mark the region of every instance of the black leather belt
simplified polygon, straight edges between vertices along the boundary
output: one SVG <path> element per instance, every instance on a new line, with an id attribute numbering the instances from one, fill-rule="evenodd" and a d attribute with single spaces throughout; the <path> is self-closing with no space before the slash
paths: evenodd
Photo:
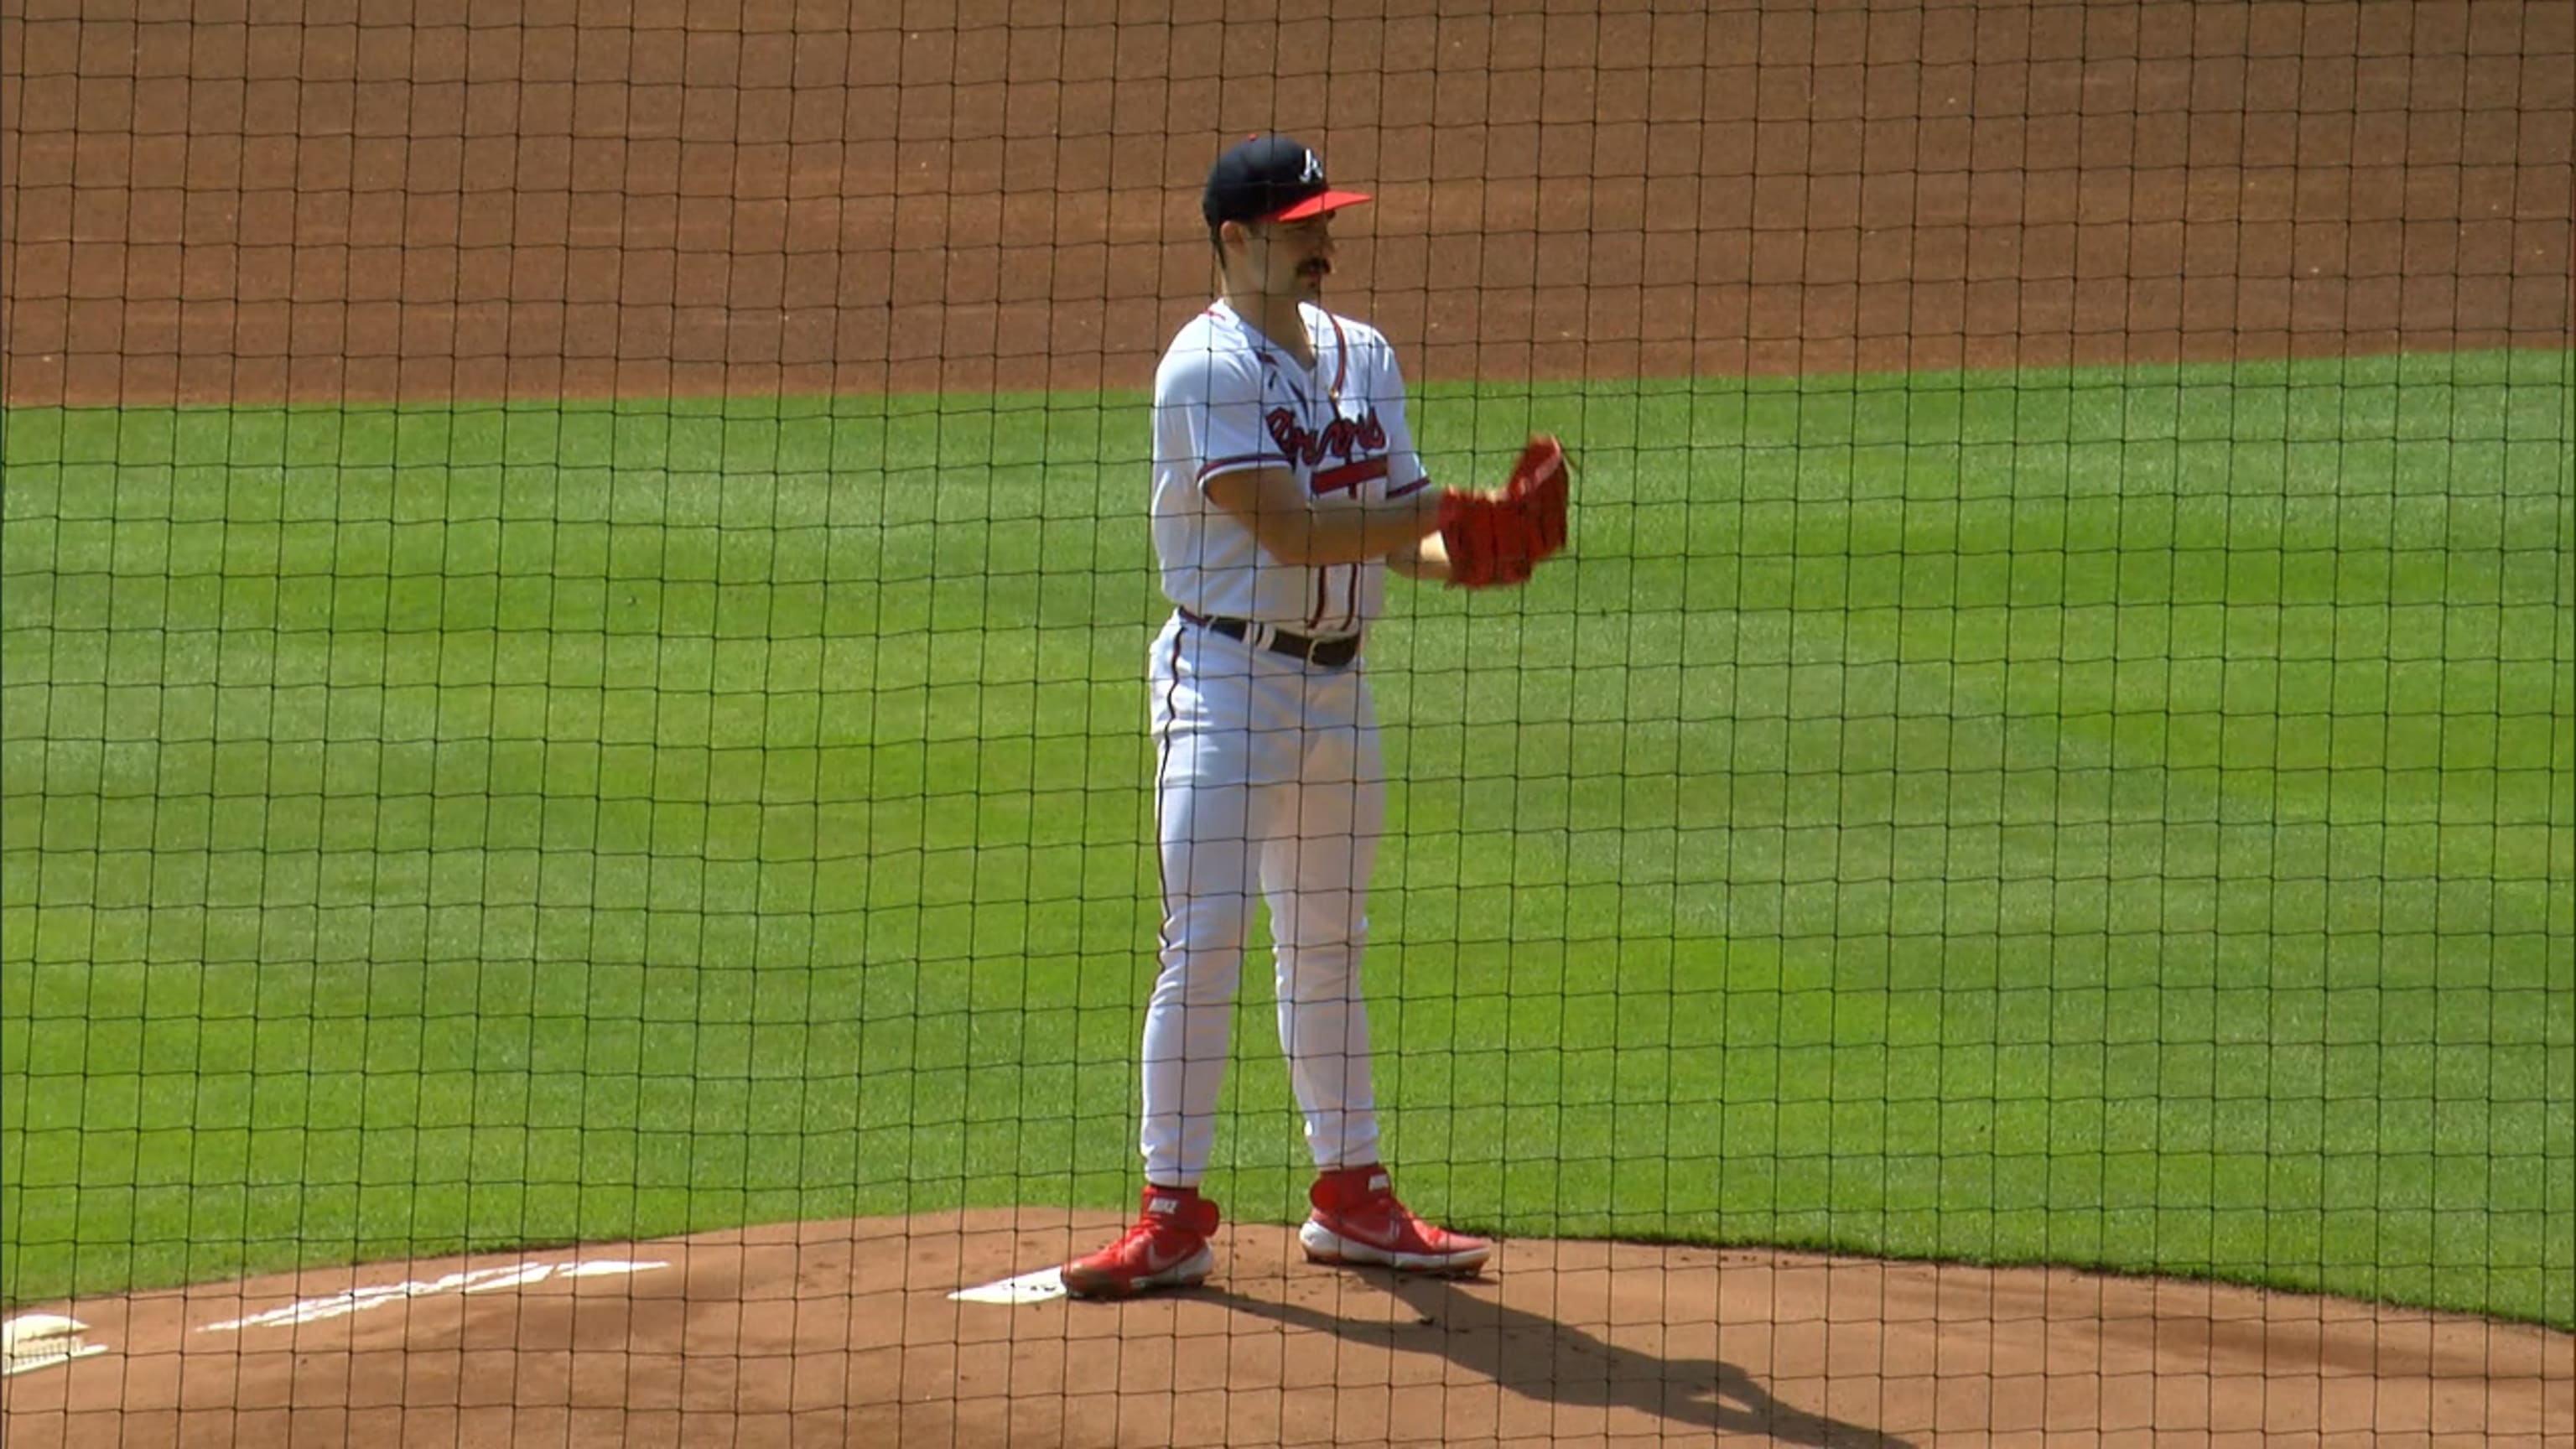
<path id="1" fill-rule="evenodd" d="M 1267 646 L 1270 650 L 1326 669 L 1338 669 L 1348 666 L 1358 655 L 1361 639 L 1359 635 L 1313 638 L 1272 626 Z M 1185 622 L 1240 641 L 1251 636 L 1252 626 L 1244 619 L 1222 616 L 1206 616 L 1182 607 L 1176 611 Z"/>

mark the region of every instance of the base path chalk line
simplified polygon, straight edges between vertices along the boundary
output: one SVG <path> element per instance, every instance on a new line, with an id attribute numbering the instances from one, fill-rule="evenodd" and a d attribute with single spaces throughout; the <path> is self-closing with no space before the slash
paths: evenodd
<path id="1" fill-rule="evenodd" d="M 87 1325 L 75 1319 L 55 1314 L 27 1314 L 0 1324 L 0 1376 L 8 1376 L 107 1352 L 106 1346 L 86 1343 L 83 1336 Z"/>
<path id="2" fill-rule="evenodd" d="M 237 1319 L 201 1325 L 198 1332 L 228 1332 L 324 1321 L 418 1298 L 449 1294 L 472 1295 L 522 1287 L 552 1279 L 629 1275 L 666 1268 L 667 1262 L 601 1259 L 563 1263 L 529 1262 L 470 1271 L 451 1272 L 433 1280 L 408 1280 L 396 1283 L 353 1287 L 331 1295 L 299 1301 Z"/>
<path id="3" fill-rule="evenodd" d="M 1042 1303 L 1067 1296 L 1059 1267 L 1048 1268 L 982 1285 L 958 1290 L 948 1295 L 951 1301 L 1018 1306 Z"/>

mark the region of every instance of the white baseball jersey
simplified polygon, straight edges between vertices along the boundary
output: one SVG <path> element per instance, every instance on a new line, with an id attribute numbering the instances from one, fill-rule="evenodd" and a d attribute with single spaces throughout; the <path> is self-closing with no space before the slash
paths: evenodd
<path id="1" fill-rule="evenodd" d="M 1391 344 L 1373 327 L 1308 304 L 1299 308 L 1317 361 L 1309 370 L 1219 300 L 1180 329 L 1157 369 L 1153 416 L 1152 531 L 1166 595 L 1178 606 L 1202 615 L 1244 618 L 1311 635 L 1351 634 L 1380 612 L 1384 591 L 1384 561 L 1293 567 L 1270 555 L 1244 525 L 1206 497 L 1206 483 L 1229 472 L 1283 466 L 1291 467 L 1320 507 L 1345 507 L 1407 495 L 1428 483 L 1408 428 L 1402 377 Z"/>

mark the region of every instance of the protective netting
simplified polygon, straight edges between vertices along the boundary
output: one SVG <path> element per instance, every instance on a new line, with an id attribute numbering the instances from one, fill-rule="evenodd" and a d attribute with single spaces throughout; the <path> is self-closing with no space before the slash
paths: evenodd
<path id="1" fill-rule="evenodd" d="M 1561 435 L 1577 462 L 1572 549 L 1512 593 L 1394 583 L 1366 646 L 1389 788 L 1364 967 L 1388 1160 L 1414 1209 L 1513 1244 L 1595 1238 L 2172 1273 L 2541 1323 L 2552 1331 L 2425 1360 L 2498 1377 L 2467 1397 L 2269 1389 L 2219 1367 L 2206 1304 L 2192 1389 L 2121 1419 L 2122 1368 L 2007 1361 L 2009 1300 L 1977 1300 L 1978 1363 L 1717 1351 L 1486 1352 L 1338 1332 L 1394 1365 L 1231 1387 L 1189 1372 L 1196 1335 L 1314 1331 L 1301 1309 L 1129 1324 L 1120 1372 L 909 1378 L 851 1329 L 827 1389 L 748 1341 L 630 1349 L 725 1365 L 728 1400 L 686 1409 L 753 1442 L 794 1403 L 854 1435 L 1190 1440 L 1189 1393 L 1216 1394 L 1214 1442 L 1515 1439 L 1513 1404 L 1550 1406 L 1545 1433 L 2001 1431 L 2023 1375 L 2073 1377 L 2024 1428 L 2227 1428 L 2231 1392 L 2382 1434 L 2565 1427 L 2576 1299 L 2576 139 L 2576 10 L 2563 3 L 1321 4 L 92 4 L 0 2 L 0 504 L 0 1297 L 15 1310 L 295 1267 L 870 1218 L 869 1248 L 963 1281 L 1047 1267 L 1135 1205 L 1140 1032 L 1162 920 L 1145 647 L 1170 614 L 1146 524 L 1154 363 L 1212 293 L 1199 186 L 1220 149 L 1254 131 L 1297 135 L 1375 201 L 1341 216 L 1328 304 L 1391 340 L 1433 478 L 1490 487 L 1532 430 Z M 1313 1164 L 1273 1036 L 1267 927 L 1255 930 L 1208 1189 L 1242 1239 L 1234 1291 L 1309 1281 L 1247 1235 L 1304 1218 Z M 98 1363 L 11 1381 L 11 1426 L 115 1438 L 166 1408 Z M 556 1399 L 523 1357 L 517 1401 L 460 1376 L 394 1417 L 508 1439 L 557 1405 L 658 1403 L 639 1381 Z M 1640 1257 L 1586 1323 L 1698 1332 L 1712 1280 Z M 955 1266 L 980 1211 L 1090 1213 L 979 1268 Z M 1504 1410 L 1404 1393 L 1406 1356 L 1441 1346 Z M 1714 1400 L 1568 1388 L 1594 1371 L 1670 1386 L 1717 1356 Z M 947 1417 L 869 1419 L 902 1382 Z M 1842 1321 L 1783 1292 L 1781 1335 Z M 1277 1407 L 1315 1384 L 1342 1395 L 1320 1420 Z M 1497 1336 L 1577 1322 L 1540 1304 Z"/>

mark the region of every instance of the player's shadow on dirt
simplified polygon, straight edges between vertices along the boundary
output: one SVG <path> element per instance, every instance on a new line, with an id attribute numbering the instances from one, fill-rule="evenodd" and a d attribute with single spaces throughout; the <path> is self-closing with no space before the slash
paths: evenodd
<path id="1" fill-rule="evenodd" d="M 1215 1296 L 1235 1310 L 1297 1329 L 1332 1333 L 1356 1343 L 1402 1352 L 1437 1353 L 1461 1368 L 1530 1399 L 1577 1407 L 1626 1408 L 1705 1430 L 1764 1435 L 1785 1445 L 1911 1449 L 1908 1440 L 1780 1403 L 1743 1369 L 1723 1361 L 1670 1360 L 1613 1344 L 1573 1327 L 1465 1290 L 1458 1281 L 1370 1271 L 1354 1275 L 1399 1300 L 1412 1312 L 1385 1318 L 1348 1318 L 1306 1306 L 1222 1293 Z"/>

